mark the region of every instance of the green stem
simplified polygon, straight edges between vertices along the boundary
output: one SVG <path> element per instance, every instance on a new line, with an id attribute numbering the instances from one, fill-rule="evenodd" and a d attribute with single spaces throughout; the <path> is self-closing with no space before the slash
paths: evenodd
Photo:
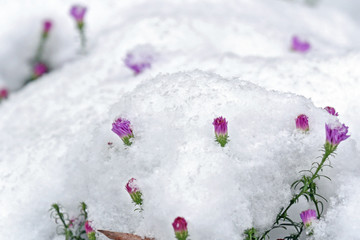
<path id="1" fill-rule="evenodd" d="M 35 62 L 39 62 L 41 59 L 41 58 L 43 51 L 44 47 L 47 37 L 47 35 L 42 35 L 39 45 L 36 52 L 35 58 Z"/>
<path id="2" fill-rule="evenodd" d="M 319 171 L 321 170 L 325 162 L 330 155 L 333 151 L 329 150 L 325 147 L 325 152 L 321 161 L 315 172 L 310 179 L 303 187 L 299 194 L 295 195 L 290 201 L 289 205 L 282 211 L 279 213 L 274 223 L 270 229 L 266 230 L 262 236 L 261 235 L 260 240 L 263 240 L 278 224 L 281 219 L 285 219 L 287 215 L 287 212 L 294 203 L 296 203 L 299 198 L 308 190 L 309 186 L 318 176 Z M 318 208 L 318 205 L 315 198 L 311 198 L 311 199 L 314 203 L 316 207 L 318 215 L 318 218 L 320 218 L 320 212 Z"/>

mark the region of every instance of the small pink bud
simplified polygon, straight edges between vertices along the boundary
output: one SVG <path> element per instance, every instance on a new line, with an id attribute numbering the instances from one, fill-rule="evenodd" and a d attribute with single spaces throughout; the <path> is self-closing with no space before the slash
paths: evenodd
<path id="1" fill-rule="evenodd" d="M 173 228 L 175 232 L 175 235 L 178 240 L 186 240 L 188 236 L 187 222 L 186 221 L 183 217 L 177 217 L 172 224 Z"/>
<path id="2" fill-rule="evenodd" d="M 4 99 L 8 97 L 8 90 L 5 88 L 1 88 L 0 91 L 0 99 Z"/>
<path id="3" fill-rule="evenodd" d="M 91 226 L 89 221 L 86 221 L 85 224 L 85 228 L 86 234 L 88 234 L 94 232 L 93 228 Z"/>
<path id="4" fill-rule="evenodd" d="M 299 115 L 296 119 L 296 128 L 305 132 L 309 131 L 309 127 L 308 118 L 306 115 L 303 114 Z"/>
<path id="5" fill-rule="evenodd" d="M 328 113 L 334 116 L 338 116 L 338 114 L 334 108 L 332 107 L 327 106 L 327 107 L 324 108 Z"/>
<path id="6" fill-rule="evenodd" d="M 135 193 L 135 192 L 139 191 L 139 189 L 136 183 L 136 179 L 135 178 L 131 178 L 126 185 L 126 189 L 129 194 Z"/>
<path id="7" fill-rule="evenodd" d="M 42 63 L 36 63 L 33 70 L 33 73 L 36 78 L 41 76 L 48 71 L 48 69 L 46 65 Z"/>
<path id="8" fill-rule="evenodd" d="M 135 204 L 141 206 L 142 204 L 142 193 L 140 191 L 135 178 L 131 178 L 126 185 L 126 189 L 132 199 Z"/>
<path id="9" fill-rule="evenodd" d="M 306 227 L 309 227 L 313 221 L 317 219 L 317 215 L 315 210 L 311 209 L 301 212 L 300 216 L 302 220 Z"/>
<path id="10" fill-rule="evenodd" d="M 43 32 L 47 34 L 51 29 L 52 27 L 52 21 L 50 20 L 45 20 L 43 24 Z"/>

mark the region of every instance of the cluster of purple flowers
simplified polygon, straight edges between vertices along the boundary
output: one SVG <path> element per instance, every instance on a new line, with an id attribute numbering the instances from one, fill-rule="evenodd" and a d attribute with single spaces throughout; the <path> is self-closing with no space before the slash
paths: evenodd
<path id="1" fill-rule="evenodd" d="M 338 121 L 334 124 L 325 124 L 326 140 L 325 146 L 325 150 L 331 153 L 335 151 L 338 145 L 349 137 L 351 136 L 347 135 L 348 132 L 348 128 L 345 124 L 341 124 Z M 309 131 L 309 127 L 308 118 L 306 115 L 302 114 L 296 118 L 296 128 L 304 132 L 308 132 Z M 338 116 L 338 114 L 334 108 L 328 106 L 324 108 L 328 113 L 334 116 Z"/>

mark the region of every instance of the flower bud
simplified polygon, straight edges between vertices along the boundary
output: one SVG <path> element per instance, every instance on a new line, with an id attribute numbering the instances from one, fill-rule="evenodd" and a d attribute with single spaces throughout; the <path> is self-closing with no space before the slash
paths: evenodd
<path id="1" fill-rule="evenodd" d="M 177 217 L 172 224 L 173 227 L 175 232 L 175 235 L 178 240 L 186 240 L 188 236 L 188 234 L 187 223 L 185 219 L 181 217 Z"/>
<path id="2" fill-rule="evenodd" d="M 84 227 L 85 225 L 85 230 L 87 235 L 89 239 L 90 240 L 96 240 L 96 237 L 95 232 L 91 226 L 89 221 L 86 221 Z"/>
<path id="3" fill-rule="evenodd" d="M 47 37 L 48 34 L 52 27 L 52 21 L 50 20 L 45 20 L 43 24 L 43 36 L 46 37 Z"/>
<path id="4" fill-rule="evenodd" d="M 6 99 L 8 96 L 8 90 L 5 88 L 1 88 L 0 91 L 0 102 L 2 99 Z"/>
<path id="5" fill-rule="evenodd" d="M 138 185 L 136 184 L 136 180 L 135 178 L 131 178 L 126 185 L 126 189 L 132 199 L 134 203 L 141 206 L 143 201 L 141 195 L 142 197 L 142 194 L 139 189 Z"/>
<path id="6" fill-rule="evenodd" d="M 297 36 L 293 36 L 292 41 L 292 50 L 295 51 L 304 53 L 308 51 L 310 49 L 310 45 L 309 43 L 305 41 L 301 41 Z"/>
<path id="7" fill-rule="evenodd" d="M 70 11 L 70 15 L 78 22 L 82 22 L 84 19 L 85 13 L 86 15 L 87 8 L 83 6 L 79 5 L 76 5 L 72 6 L 72 7 Z"/>
<path id="8" fill-rule="evenodd" d="M 222 117 L 215 118 L 213 122 L 215 132 L 216 140 L 223 148 L 227 143 L 228 141 L 228 131 L 227 127 L 228 121 L 227 123 L 226 119 L 221 116 Z"/>
<path id="9" fill-rule="evenodd" d="M 112 125 L 112 131 L 118 135 L 121 138 L 125 145 L 129 146 L 133 143 L 129 140 L 134 137 L 130 124 L 130 121 L 127 120 L 123 118 L 119 118 L 115 120 Z"/>
<path id="10" fill-rule="evenodd" d="M 324 108 L 328 113 L 334 116 L 338 116 L 338 114 L 334 108 L 332 107 L 327 106 L 327 107 Z"/>
<path id="11" fill-rule="evenodd" d="M 315 210 L 311 209 L 301 212 L 300 216 L 304 224 L 307 228 L 311 226 L 312 222 L 317 219 L 317 215 Z"/>
<path id="12" fill-rule="evenodd" d="M 347 135 L 348 131 L 348 127 L 346 125 L 338 123 L 336 124 L 325 124 L 326 133 L 326 137 L 325 150 L 329 152 L 331 152 L 335 151 L 337 147 L 340 143 L 341 142 L 347 139 L 351 135 Z"/>
<path id="13" fill-rule="evenodd" d="M 48 70 L 47 66 L 43 63 L 39 63 L 41 62 L 37 63 L 36 63 L 33 70 L 33 74 L 35 79 L 41 76 L 48 71 Z"/>
<path id="14" fill-rule="evenodd" d="M 306 115 L 303 114 L 299 115 L 296 119 L 296 128 L 305 132 L 309 131 L 309 127 L 308 118 Z"/>

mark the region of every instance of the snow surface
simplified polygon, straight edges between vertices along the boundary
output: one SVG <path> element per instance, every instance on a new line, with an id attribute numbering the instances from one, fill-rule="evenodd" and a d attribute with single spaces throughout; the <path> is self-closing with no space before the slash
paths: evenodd
<path id="1" fill-rule="evenodd" d="M 174 217 L 183 216 L 188 220 L 191 239 L 240 239 L 244 229 L 254 226 L 263 229 L 270 226 L 280 207 L 288 202 L 291 196 L 290 185 L 299 176 L 298 171 L 308 168 L 316 159 L 325 140 L 324 123 L 336 120 L 321 108 L 331 105 L 340 113 L 339 119 L 350 127 L 352 137 L 340 145 L 332 169 L 325 170 L 333 182 L 323 180 L 319 183 L 322 193 L 330 200 L 325 217 L 316 227 L 315 238 L 320 240 L 359 239 L 360 223 L 359 161 L 360 121 L 359 93 L 360 33 L 357 1 L 322 0 L 314 8 L 297 1 L 258 0 L 154 1 L 136 0 L 132 1 L 92 0 L 79 2 L 89 7 L 86 23 L 88 55 L 79 56 L 79 38 L 68 12 L 73 1 L 52 1 L 0 0 L 0 85 L 7 85 L 13 92 L 9 99 L 0 105 L 0 239 L 64 239 L 55 235 L 56 227 L 48 212 L 51 202 L 61 202 L 71 215 L 76 214 L 78 202 L 85 201 L 89 206 L 89 214 L 96 228 L 128 232 L 155 237 L 159 240 L 175 239 L 171 225 Z M 54 25 L 45 48 L 45 56 L 53 71 L 18 91 L 22 83 L 31 73 L 29 62 L 34 54 L 39 38 L 42 19 L 54 19 Z M 151 69 L 136 77 L 122 62 L 128 52 L 144 45 L 151 47 L 157 55 Z M 120 116 L 132 121 L 135 139 L 131 148 L 125 148 L 120 140 L 111 130 L 111 121 Z M 214 142 L 212 120 L 221 115 L 229 121 L 230 143 L 223 149 Z M 126 182 L 133 177 L 137 178 L 144 197 L 144 212 L 136 213 L 125 188 Z M 294 33 L 308 40 L 313 46 L 308 54 L 290 52 L 290 39 Z M 305 135 L 296 131 L 294 119 L 300 114 L 308 114 L 311 132 Z M 312 207 L 302 200 L 290 213 L 299 220 L 299 211 Z M 272 239 L 284 236 L 277 232 L 273 232 Z"/>

